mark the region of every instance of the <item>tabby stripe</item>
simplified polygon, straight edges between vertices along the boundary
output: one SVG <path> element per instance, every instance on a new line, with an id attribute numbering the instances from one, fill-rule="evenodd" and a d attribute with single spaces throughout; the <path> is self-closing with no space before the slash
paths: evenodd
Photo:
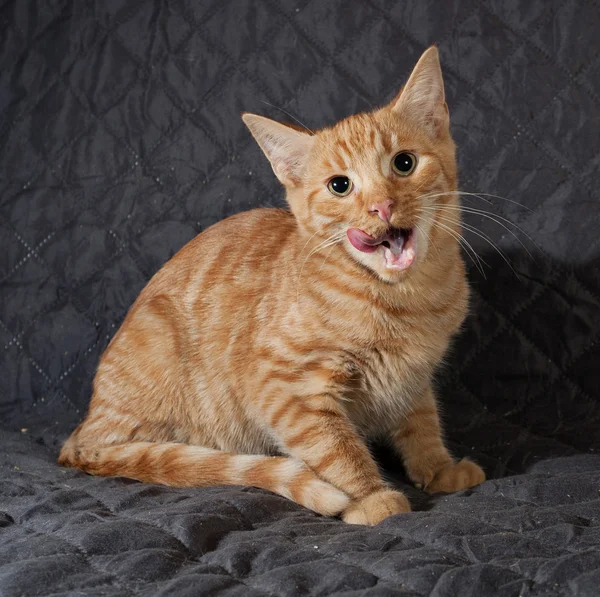
<path id="1" fill-rule="evenodd" d="M 305 491 L 307 486 L 314 478 L 314 474 L 309 471 L 310 470 L 305 470 L 296 475 L 294 479 L 290 480 L 288 488 L 291 499 L 297 502 L 301 503 L 302 497 Z"/>
<path id="2" fill-rule="evenodd" d="M 381 137 L 381 141 L 383 149 L 386 153 L 391 153 L 392 151 L 392 144 L 387 134 L 382 134 Z"/>
<path id="3" fill-rule="evenodd" d="M 373 147 L 377 146 L 377 139 L 379 136 L 379 132 L 375 128 L 371 128 L 369 132 L 369 141 L 371 146 Z"/>
<path id="4" fill-rule="evenodd" d="M 317 427 L 312 426 L 302 430 L 294 435 L 285 438 L 285 443 L 288 447 L 293 448 L 302 445 L 315 444 L 314 439 L 321 435 L 321 430 Z M 313 448 L 316 446 L 312 445 L 309 447 Z"/>
<path id="5" fill-rule="evenodd" d="M 293 409 L 299 409 L 296 396 L 293 396 L 286 399 L 276 408 L 275 412 L 269 415 L 270 423 L 272 427 L 276 428 L 284 415 L 289 413 Z"/>
<path id="6" fill-rule="evenodd" d="M 335 163 L 340 170 L 343 171 L 347 170 L 347 166 L 345 161 L 343 160 L 342 156 L 337 153 L 336 153 L 332 156 Z"/>
<path id="7" fill-rule="evenodd" d="M 310 205 L 312 204 L 313 200 L 321 191 L 321 189 L 315 189 L 308 194 L 306 198 L 307 203 Z"/>
<path id="8" fill-rule="evenodd" d="M 372 302 L 372 296 L 358 289 L 353 288 L 345 285 L 338 280 L 332 277 L 328 277 L 321 282 L 330 288 L 335 290 L 343 295 L 349 296 L 360 301 L 368 303 Z"/>

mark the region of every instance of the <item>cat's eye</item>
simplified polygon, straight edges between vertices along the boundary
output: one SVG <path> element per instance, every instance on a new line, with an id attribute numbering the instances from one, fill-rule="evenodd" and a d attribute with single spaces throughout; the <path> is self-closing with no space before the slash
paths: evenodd
<path id="1" fill-rule="evenodd" d="M 329 181 L 327 185 L 328 190 L 334 195 L 341 197 L 345 197 L 352 191 L 353 185 L 351 181 L 348 177 L 344 176 L 336 176 Z"/>
<path id="2" fill-rule="evenodd" d="M 414 170 L 416 166 L 417 161 L 415 156 L 408 152 L 399 152 L 394 158 L 392 162 L 392 168 L 394 172 L 400 176 L 404 177 L 410 175 Z"/>

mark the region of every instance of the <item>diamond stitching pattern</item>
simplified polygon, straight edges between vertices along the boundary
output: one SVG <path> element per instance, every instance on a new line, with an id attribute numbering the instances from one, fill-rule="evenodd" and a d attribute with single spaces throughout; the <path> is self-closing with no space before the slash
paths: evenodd
<path id="1" fill-rule="evenodd" d="M 198 107 L 209 101 L 208 107 L 220 98 L 213 93 L 224 88 L 217 79 L 203 98 L 199 98 L 196 106 L 184 106 L 177 97 L 178 90 L 164 80 L 159 84 L 178 112 L 170 127 L 162 130 L 145 155 L 136 150 L 108 122 L 106 117 L 113 107 L 123 102 L 136 86 L 135 79 L 114 94 L 105 104 L 101 110 L 91 109 L 90 100 L 72 85 L 73 77 L 79 77 L 77 70 L 70 70 L 68 82 L 59 74 L 45 86 L 40 95 L 44 97 L 49 92 L 57 92 L 57 81 L 62 81 L 82 110 L 93 116 L 95 122 L 90 129 L 83 130 L 64 147 L 59 149 L 59 155 L 65 155 L 76 149 L 78 142 L 91 134 L 97 137 L 100 126 L 125 150 L 132 160 L 118 176 L 123 180 L 141 171 L 148 171 L 160 188 L 167 190 L 175 183 L 180 188 L 174 199 L 164 205 L 157 215 L 158 220 L 176 205 L 183 207 L 185 215 L 192 215 L 188 203 L 198 188 L 213 187 L 212 180 L 220 180 L 216 174 L 224 168 L 232 169 L 228 155 L 231 151 L 214 134 Z M 174 176 L 156 165 L 160 157 L 160 149 L 169 137 L 189 127 L 192 122 L 219 149 L 220 155 L 213 168 L 193 174 L 187 181 L 176 172 Z M 305 6 L 292 12 L 297 16 L 291 16 L 287 8 L 277 6 L 268 0 L 261 3 L 261 10 L 275 11 L 277 18 L 263 33 L 251 56 L 259 55 L 281 28 L 281 22 L 291 27 L 325 60 L 349 75 L 345 62 L 355 63 L 347 49 L 354 46 L 343 36 L 338 43 L 332 39 L 333 45 L 325 46 L 308 32 L 304 23 L 308 14 Z M 543 43 L 536 32 L 544 30 L 557 14 L 552 7 L 536 15 L 535 26 L 524 29 L 508 22 L 506 14 L 500 15 L 498 7 L 484 3 L 479 8 L 476 4 L 464 11 L 457 26 L 459 30 L 476 16 L 491 18 L 498 27 L 503 27 L 513 38 L 505 54 L 510 56 L 526 47 L 535 48 L 551 60 L 551 52 Z M 224 47 L 220 48 L 206 28 L 217 19 L 224 19 L 225 12 L 214 3 L 202 14 L 200 22 L 195 20 L 187 9 L 182 13 L 188 28 L 181 31 L 172 28 L 175 37 L 172 41 L 180 48 L 191 41 L 195 34 L 200 34 L 202 42 L 223 58 L 234 69 L 266 93 L 268 88 L 257 71 L 246 71 L 244 64 L 249 64 L 249 58 L 246 54 L 238 56 L 231 54 Z M 450 63 L 445 67 L 450 77 L 458 78 L 456 86 L 466 85 L 473 99 L 479 97 L 494 109 L 502 113 L 506 123 L 514 126 L 517 136 L 528 138 L 536 150 L 558 163 L 556 158 L 532 128 L 505 111 L 493 100 L 480 90 L 494 74 L 495 70 L 489 70 L 487 75 L 477 78 L 478 87 L 473 87 Z M 143 10 L 142 4 L 137 4 L 106 19 L 95 21 L 101 27 L 102 35 L 87 35 L 86 52 L 91 53 L 104 38 L 116 41 L 125 53 L 140 68 L 155 80 L 155 76 L 148 71 L 149 62 L 142 62 L 118 39 L 125 25 L 132 26 Z M 64 227 L 52 231 L 38 243 L 24 247 L 25 253 L 21 254 L 13 266 L 8 268 L 4 275 L 6 282 L 21 267 L 43 250 L 45 254 L 57 235 L 62 235 L 71 224 L 67 221 Z M 597 104 L 597 94 L 585 85 L 587 68 L 591 70 L 593 63 L 583 64 L 573 72 L 561 63 L 557 65 L 567 78 L 556 92 L 559 96 L 572 86 L 577 86 Z M 365 11 L 366 18 L 359 19 L 364 40 L 371 31 L 377 39 L 382 17 L 386 15 L 386 8 L 375 2 L 369 2 Z M 360 71 L 355 75 L 351 75 L 347 81 L 351 89 L 358 92 L 364 101 L 370 103 L 394 88 L 394 84 L 389 84 L 375 92 L 366 92 L 366 85 L 372 86 L 372 82 L 364 79 L 364 74 Z M 132 257 L 129 243 L 134 237 L 129 233 L 122 237 L 114 230 L 107 228 L 108 238 L 112 237 L 115 241 L 116 254 L 126 253 Z M 103 216 L 92 200 L 82 205 L 82 210 L 69 221 L 77 222 L 85 211 L 91 207 L 102 227 Z M 395 13 L 392 22 L 404 34 L 418 44 L 415 54 L 423 48 L 424 43 L 418 40 L 399 21 Z M 245 182 L 268 193 L 276 186 L 270 181 L 265 186 L 253 175 Z M 242 169 L 250 165 L 244 153 L 249 143 L 246 137 L 237 162 Z M 567 176 L 580 180 L 580 173 L 568 166 L 560 165 Z M 47 162 L 45 166 L 60 179 L 62 187 L 68 187 L 68 181 Z M 535 116 L 535 120 L 543 116 L 552 104 L 552 99 L 542 107 Z M 200 230 L 210 219 L 194 217 L 195 227 Z M 137 257 L 131 262 L 147 276 L 147 269 Z M 506 205 L 499 205 L 499 210 L 503 217 L 512 215 Z M 32 113 L 39 108 L 39 99 L 30 103 Z M 326 70 L 314 73 L 311 78 L 316 79 L 323 73 L 334 72 Z M 292 104 L 296 98 L 286 98 L 284 105 Z M 145 232 L 141 227 L 135 234 L 136 239 Z M 20 31 L 19 35 L 25 40 L 28 36 L 28 32 Z M 514 148 L 515 141 L 512 137 L 507 143 Z M 309 90 L 310 81 L 304 81 L 304 87 Z M 5 26 L 10 29 L 11 23 L 5 18 Z M 34 46 L 34 53 L 39 53 L 39 46 Z M 449 31 L 447 35 L 454 39 L 454 34 Z M 39 55 L 38 59 L 44 60 L 45 56 Z M 505 149 L 501 146 L 496 154 Z M 587 186 L 587 181 L 580 181 Z M 492 157 L 488 164 L 494 162 Z"/>
<path id="2" fill-rule="evenodd" d="M 265 540 L 277 546 L 269 567 L 262 572 L 238 568 L 248 542 L 239 542 L 224 529 L 220 531 L 221 544 L 238 558 L 222 562 L 216 549 L 189 535 L 181 535 L 176 524 L 204 512 L 200 519 L 206 524 L 236 525 L 246 535 L 257 516 L 258 500 L 271 499 L 271 507 L 284 502 L 279 498 L 268 498 L 256 490 L 238 495 L 244 499 L 235 503 L 226 498 L 223 503 L 229 515 L 224 519 L 210 509 L 210 505 L 189 490 L 174 490 L 112 482 L 113 494 L 106 493 L 106 483 L 68 471 L 59 484 L 45 465 L 48 455 L 41 453 L 37 457 L 13 455 L 12 459 L 28 472 L 19 472 L 21 488 L 37 482 L 48 488 L 44 498 L 33 507 L 19 507 L 20 497 L 7 501 L 12 514 L 8 520 L 20 515 L 23 524 L 12 528 L 12 548 L 18 547 L 25 537 L 46 537 L 47 541 L 41 549 L 57 544 L 56 556 L 67 553 L 73 563 L 80 554 L 88 568 L 95 570 L 99 577 L 91 586 L 115 589 L 130 586 L 118 573 L 121 568 L 115 566 L 107 573 L 103 544 L 90 542 L 93 536 L 111 532 L 117 525 L 128 530 L 127 537 L 120 545 L 120 557 L 125 560 L 142 541 L 147 548 L 157 541 L 169 546 L 177 570 L 224 575 L 243 585 L 245 591 L 259 590 L 259 594 L 284 595 L 267 588 L 266 580 L 285 568 L 288 545 L 303 558 L 293 568 L 303 572 L 302 564 L 318 566 L 323 559 L 330 570 L 341 570 L 349 577 L 368 580 L 362 591 L 375 585 L 391 590 L 401 582 L 416 595 L 429 594 L 438 586 L 444 586 L 444 577 L 464 568 L 489 563 L 492 569 L 507 571 L 520 589 L 525 581 L 533 594 L 545 595 L 556 572 L 546 564 L 562 560 L 566 554 L 583 559 L 591 570 L 598 558 L 588 561 L 593 550 L 577 550 L 566 544 L 564 551 L 554 538 L 553 547 L 540 541 L 544 532 L 554 532 L 556 520 L 560 520 L 566 531 L 585 533 L 596 526 L 597 499 L 587 500 L 587 490 L 597 479 L 584 480 L 589 473 L 583 460 L 568 474 L 582 484 L 570 501 L 543 506 L 543 491 L 559 481 L 551 466 L 538 471 L 538 503 L 522 496 L 519 482 L 516 478 L 503 480 L 493 490 L 502 491 L 502 496 L 479 490 L 469 497 L 442 499 L 431 512 L 416 513 L 402 528 L 391 519 L 371 536 L 357 538 L 338 522 L 328 529 L 315 527 L 314 517 L 300 521 L 314 530 L 308 534 L 295 531 L 291 512 L 280 511 L 288 524 L 263 537 L 256 535 L 254 545 Z M 506 556 L 507 545 L 514 541 L 537 554 L 539 564 L 531 568 L 514 566 L 515 558 Z M 433 567 L 428 580 L 410 574 L 406 558 L 409 553 L 412 558 L 425 558 Z M 152 510 L 135 511 L 136 501 L 156 497 Z M 134 585 L 138 590 L 156 588 L 146 577 Z M 452 526 L 452 516 L 461 518 L 461 530 Z M 55 523 L 60 517 L 69 521 L 58 530 Z M 440 536 L 433 530 L 441 523 L 445 530 Z M 551 573 L 550 577 L 538 574 L 544 567 Z M 211 493 L 220 498 L 222 491 L 215 489 Z M 439 536 L 450 539 L 442 545 Z M 201 577 L 205 584 L 211 577 Z M 173 577 L 183 580 L 175 571 Z M 47 525 L 39 529 L 40 521 Z"/>
<path id="3" fill-rule="evenodd" d="M 440 48 L 465 190 L 502 194 L 508 200 L 465 198 L 465 203 L 516 223 L 531 258 L 508 231 L 473 213 L 465 219 L 493 240 L 516 271 L 516 276 L 483 237 L 466 236 L 491 267 L 482 278 L 471 264 L 474 312 L 439 378 L 450 444 L 457 455 L 475 455 L 493 474 L 519 473 L 539 455 L 571 455 L 600 448 L 597 368 L 600 294 L 597 175 L 600 169 L 595 133 L 600 100 L 597 78 L 600 52 L 595 41 L 600 5 L 592 0 L 568 0 L 562 3 L 468 0 L 444 4 L 374 0 L 361 3 L 259 0 L 255 3 L 176 0 L 172 2 L 56 2 L 5 0 L 0 7 L 0 238 L 4 249 L 0 264 L 0 365 L 3 371 L 0 404 L 2 425 L 18 429 L 25 424 L 55 438 L 79 420 L 89 398 L 94 366 L 145 281 L 193 235 L 224 216 L 259 205 L 282 205 L 280 189 L 236 113 L 244 109 L 286 119 L 296 117 L 312 128 L 389 100 L 423 48 L 435 41 Z M 566 584 L 557 588 L 544 568 L 498 561 L 486 568 L 498 544 L 474 535 L 453 543 L 451 530 L 427 531 L 426 522 L 439 516 L 435 508 L 399 525 L 386 522 L 381 545 L 352 552 L 335 548 L 336 534 L 316 553 L 309 537 L 285 535 L 298 554 L 307 548 L 307 562 L 347 571 L 366 594 L 388 594 L 400 585 L 396 545 L 417 554 L 424 549 L 438 571 L 430 583 L 417 583 L 411 573 L 402 577 L 404 595 L 451 594 L 452 579 L 481 564 L 480 582 L 493 587 L 496 573 L 520 595 L 573 594 Z M 213 548 L 192 562 L 185 543 L 173 547 L 173 577 L 160 587 L 180 587 L 185 574 L 211 575 L 218 589 L 241 595 L 274 595 L 272 579 L 288 582 L 274 567 L 252 575 L 221 564 Z M 126 595 L 155 590 L 161 583 L 139 579 L 134 586 L 109 568 L 115 562 L 92 555 L 65 534 L 59 553 L 96 579 L 86 588 Z M 128 515 L 102 498 L 105 484 L 66 474 L 122 524 L 146 524 L 175 537 L 174 528 L 141 515 Z M 215 490 L 236 530 L 222 536 L 225 548 L 237 553 L 236 533 L 247 532 L 258 518 Z M 499 536 L 513 532 L 508 518 L 484 508 L 470 520 Z M 510 516 L 518 503 L 541 516 L 538 502 L 519 502 L 518 486 L 526 476 L 490 484 L 511 497 Z M 470 514 L 459 510 L 487 498 L 485 486 L 471 496 L 449 498 L 448 508 L 458 508 L 464 529 Z M 510 536 L 553 563 L 542 539 L 526 537 Z M 593 556 L 565 544 L 558 558 L 572 557 L 593 566 Z M 261 511 L 272 497 L 252 491 L 239 493 Z M 6 517 L 0 510 L 0 528 L 19 518 L 17 500 Z M 46 471 L 37 480 L 56 491 L 63 486 Z M 565 525 L 594 526 L 594 518 L 572 516 Z M 598 497 L 590 493 L 572 508 L 581 512 Z M 567 506 L 550 508 L 561 519 L 570 516 Z M 36 519 L 22 529 L 44 535 Z M 589 585 L 578 577 L 572 584 L 583 595 Z M 324 594 L 337 584 L 323 573 Z M 347 543 L 352 533 L 335 528 Z M 287 575 L 291 565 L 283 557 L 281 568 Z M 554 484 L 551 471 L 539 476 Z M 4 580 L 0 547 L 0 585 Z M 547 533 L 561 533 L 553 523 Z"/>

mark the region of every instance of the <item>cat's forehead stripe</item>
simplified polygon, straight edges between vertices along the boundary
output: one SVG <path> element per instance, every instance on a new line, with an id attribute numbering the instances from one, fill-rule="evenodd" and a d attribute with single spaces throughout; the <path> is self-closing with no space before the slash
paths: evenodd
<path id="1" fill-rule="evenodd" d="M 346 162 L 341 155 L 337 152 L 335 152 L 332 156 L 333 159 L 337 167 L 341 170 L 346 170 L 348 166 Z"/>
<path id="2" fill-rule="evenodd" d="M 391 127 L 389 121 L 380 119 L 368 114 L 359 114 L 340 122 L 329 130 L 326 139 L 326 151 L 321 162 L 323 168 L 330 172 L 336 171 L 341 174 L 353 168 L 357 163 L 372 164 L 374 159 L 379 163 L 382 159 L 386 164 L 389 156 L 407 148 L 403 146 L 403 141 L 397 131 Z"/>
<path id="3" fill-rule="evenodd" d="M 335 131 L 340 139 L 339 143 L 342 144 L 345 149 L 350 148 L 350 157 L 367 149 L 374 149 L 380 152 L 390 152 L 398 144 L 398 138 L 396 133 L 392 131 L 382 129 L 381 124 L 368 115 L 358 115 L 340 123 Z M 368 143 L 364 142 L 368 139 Z"/>
<path id="4" fill-rule="evenodd" d="M 347 143 L 344 139 L 341 139 L 338 143 L 338 148 L 347 154 L 350 154 L 350 150 Z"/>
<path id="5" fill-rule="evenodd" d="M 340 139 L 336 145 L 336 152 L 339 157 L 343 163 L 346 169 L 352 160 L 352 156 L 354 152 L 354 147 L 349 146 L 348 142 L 344 139 Z M 351 146 L 352 144 L 352 140 L 349 140 Z"/>
<path id="6" fill-rule="evenodd" d="M 379 140 L 379 131 L 373 128 L 371 128 L 369 136 L 369 138 L 371 146 L 375 146 L 378 144 Z"/>

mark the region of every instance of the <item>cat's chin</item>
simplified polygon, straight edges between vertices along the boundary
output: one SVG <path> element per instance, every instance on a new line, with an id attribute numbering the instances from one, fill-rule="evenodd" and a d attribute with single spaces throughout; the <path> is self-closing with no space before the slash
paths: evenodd
<path id="1" fill-rule="evenodd" d="M 372 269 L 384 279 L 390 281 L 403 278 L 415 262 L 417 254 L 417 237 L 414 228 L 406 229 L 391 228 L 384 234 L 377 237 L 373 237 L 362 230 L 357 228 L 348 228 L 347 237 L 358 260 Z"/>

